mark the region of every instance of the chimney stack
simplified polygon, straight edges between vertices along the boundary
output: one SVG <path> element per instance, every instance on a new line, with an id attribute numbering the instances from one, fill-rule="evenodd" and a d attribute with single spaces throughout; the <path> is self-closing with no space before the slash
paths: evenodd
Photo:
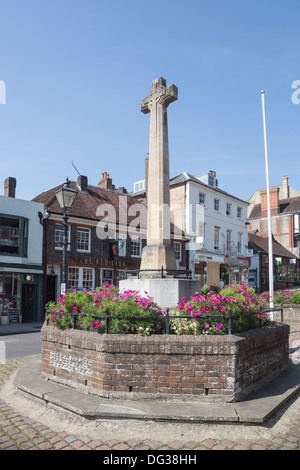
<path id="1" fill-rule="evenodd" d="M 287 176 L 283 176 L 282 179 L 282 199 L 288 199 L 289 197 L 289 191 L 288 178 Z"/>
<path id="2" fill-rule="evenodd" d="M 88 180 L 87 176 L 80 175 L 77 180 L 77 185 L 79 188 L 81 192 L 83 192 L 87 193 L 88 181 Z"/>
<path id="3" fill-rule="evenodd" d="M 280 211 L 279 202 L 279 187 L 272 187 L 274 188 L 270 188 L 270 203 L 271 217 L 276 216 L 278 215 Z M 262 189 L 260 193 L 261 197 L 261 217 L 265 219 L 268 215 L 267 198 L 267 191 Z"/>
<path id="4" fill-rule="evenodd" d="M 7 197 L 15 198 L 16 182 L 16 178 L 12 177 L 9 177 L 5 179 L 4 186 L 4 195 Z"/>
<path id="5" fill-rule="evenodd" d="M 127 194 L 127 189 L 126 188 L 122 186 L 122 188 L 121 186 L 118 190 L 118 192 L 125 194 Z"/>
<path id="6" fill-rule="evenodd" d="M 115 186 L 112 184 L 112 180 L 107 172 L 103 172 L 102 175 L 102 180 L 98 183 L 98 187 L 105 189 L 114 190 L 115 190 Z"/>

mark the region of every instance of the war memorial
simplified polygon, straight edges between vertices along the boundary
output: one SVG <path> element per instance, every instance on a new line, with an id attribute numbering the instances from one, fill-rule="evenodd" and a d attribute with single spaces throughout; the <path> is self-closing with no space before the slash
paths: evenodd
<path id="1" fill-rule="evenodd" d="M 88 331 L 72 328 L 58 328 L 49 323 L 44 324 L 41 334 L 42 340 L 42 377 L 53 383 L 59 383 L 107 399 L 134 400 L 138 401 L 147 400 L 197 402 L 205 400 L 231 402 L 239 401 L 276 378 L 289 368 L 289 326 L 282 323 L 274 322 L 236 334 L 211 335 L 171 334 L 117 334 L 102 330 Z M 119 292 L 134 291 L 147 292 L 163 311 L 175 308 L 182 297 L 191 298 L 200 288 L 198 281 L 177 277 L 174 251 L 170 242 L 170 219 L 167 211 L 170 201 L 167 109 L 170 104 L 178 99 L 178 91 L 174 85 L 168 86 L 162 77 L 152 81 L 150 94 L 141 102 L 141 111 L 150 115 L 149 171 L 147 243 L 142 253 L 140 276 L 119 282 Z"/>

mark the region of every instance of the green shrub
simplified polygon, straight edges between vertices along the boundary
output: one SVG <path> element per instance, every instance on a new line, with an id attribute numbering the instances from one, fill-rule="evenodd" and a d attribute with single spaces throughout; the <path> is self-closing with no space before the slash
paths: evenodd
<path id="1" fill-rule="evenodd" d="M 165 333 L 165 314 L 148 295 L 144 297 L 134 291 L 128 291 L 121 293 L 115 286 L 105 284 L 93 291 L 81 291 L 69 292 L 54 303 L 50 303 L 47 318 L 50 324 L 59 328 L 72 328 L 75 320 L 75 327 L 80 329 L 105 333 L 105 312 L 109 316 L 108 333 L 115 334 L 139 334 L 144 335 Z M 267 307 L 267 296 L 258 296 L 254 290 L 244 285 L 231 285 L 221 289 L 216 286 L 209 286 L 209 290 L 194 294 L 190 299 L 182 299 L 175 310 L 169 315 L 176 317 L 169 320 L 171 334 L 187 334 L 191 335 L 214 334 L 228 334 L 228 323 L 229 311 L 232 316 L 231 333 L 249 330 L 268 323 L 270 319 L 263 313 L 263 309 Z M 73 315 L 77 313 L 85 313 L 85 316 Z M 181 318 L 185 316 L 189 318 Z"/>
<path id="2" fill-rule="evenodd" d="M 50 324 L 59 328 L 69 328 L 73 327 L 73 314 L 86 313 L 87 316 L 74 315 L 75 321 L 75 327 L 84 330 L 96 330 L 100 333 L 105 332 L 105 312 L 109 317 L 108 328 L 108 332 L 112 334 L 158 334 L 164 332 L 164 322 L 163 313 L 149 296 L 144 297 L 140 296 L 138 292 L 132 291 L 127 291 L 121 294 L 115 286 L 107 284 L 103 284 L 102 286 L 93 291 L 70 291 L 58 299 L 56 303 L 50 303 L 48 307 L 49 312 L 46 317 Z M 117 318 L 126 316 L 130 318 Z M 154 317 L 154 319 L 146 319 L 150 317 Z"/>
<path id="3" fill-rule="evenodd" d="M 249 288 L 245 285 L 231 285 L 219 290 L 211 289 L 206 293 L 196 293 L 192 298 L 187 301 L 183 299 L 177 306 L 182 315 L 191 315 L 197 322 L 197 328 L 198 334 L 228 334 L 228 322 L 229 312 L 231 312 L 232 317 L 231 332 L 235 333 L 252 329 L 269 322 L 268 317 L 263 313 L 263 309 L 266 308 L 266 300 L 259 297 L 253 289 Z"/>
<path id="4" fill-rule="evenodd" d="M 300 290 L 287 289 L 285 290 L 278 290 L 274 292 L 274 303 L 277 304 L 300 304 Z M 270 295 L 268 291 L 261 293 L 261 297 L 266 300 L 269 301 L 269 299 Z"/>

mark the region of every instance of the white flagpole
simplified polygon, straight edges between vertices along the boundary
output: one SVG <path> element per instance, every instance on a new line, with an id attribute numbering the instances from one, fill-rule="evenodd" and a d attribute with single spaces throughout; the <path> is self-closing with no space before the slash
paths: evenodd
<path id="1" fill-rule="evenodd" d="M 268 159 L 267 145 L 266 126 L 265 103 L 264 96 L 265 92 L 263 91 L 261 92 L 262 98 L 263 124 L 264 128 L 264 136 L 265 158 L 266 173 L 267 195 L 268 222 L 268 244 L 269 258 L 268 262 L 269 266 L 269 281 L 270 309 L 274 309 L 274 290 L 273 267 L 273 258 L 272 235 L 271 215 L 270 202 L 270 193 L 269 182 Z M 273 321 L 274 316 L 274 312 L 271 310 L 271 320 Z"/>

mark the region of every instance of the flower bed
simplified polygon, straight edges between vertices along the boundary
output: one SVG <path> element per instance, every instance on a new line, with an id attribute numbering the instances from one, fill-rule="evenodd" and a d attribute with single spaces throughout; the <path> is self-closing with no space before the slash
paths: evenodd
<path id="1" fill-rule="evenodd" d="M 292 289 L 287 289 L 283 290 L 279 290 L 274 292 L 274 303 L 277 304 L 300 304 L 300 290 Z M 269 300 L 269 296 L 270 296 L 268 291 L 261 293 L 261 298 L 267 301 Z"/>
<path id="2" fill-rule="evenodd" d="M 49 312 L 47 318 L 50 324 L 61 329 L 75 327 L 84 330 L 97 330 L 100 334 L 105 332 L 104 316 L 108 315 L 110 319 L 108 333 L 115 334 L 139 334 L 143 335 L 156 334 L 161 334 L 165 332 L 166 312 L 161 310 L 149 295 L 143 296 L 138 292 L 130 291 L 122 293 L 114 286 L 105 284 L 93 291 L 81 291 L 69 292 L 48 306 Z M 257 296 L 253 290 L 244 285 L 228 286 L 220 291 L 212 286 L 207 292 L 197 293 L 190 299 L 181 299 L 176 310 L 171 313 L 170 324 L 170 334 L 189 334 L 198 335 L 207 334 L 220 335 L 228 334 L 229 316 L 231 316 L 231 332 L 235 333 L 252 329 L 268 324 L 268 317 L 263 313 L 263 309 L 266 305 L 266 300 Z M 85 316 L 78 316 L 79 313 L 89 313 Z M 98 314 L 103 318 L 97 318 Z"/>
<path id="3" fill-rule="evenodd" d="M 267 383 L 288 368 L 289 326 L 270 322 L 262 312 L 268 300 L 259 297 L 246 286 L 229 286 L 221 290 L 213 287 L 195 295 L 190 299 L 182 299 L 169 319 L 147 294 L 143 297 L 140 293 L 129 291 L 121 294 L 113 285 L 105 284 L 94 291 L 69 292 L 48 306 L 47 324 L 42 327 L 42 372 L 47 378 L 103 396 L 121 398 L 167 398 L 197 399 L 208 395 L 230 401 L 236 401 Z M 103 320 L 94 315 L 109 316 L 109 326 L 106 332 Z M 232 317 L 232 334 L 227 334 L 230 314 Z M 170 334 L 165 334 L 167 321 L 170 321 Z M 81 312 L 89 313 L 84 316 L 76 316 Z"/>

